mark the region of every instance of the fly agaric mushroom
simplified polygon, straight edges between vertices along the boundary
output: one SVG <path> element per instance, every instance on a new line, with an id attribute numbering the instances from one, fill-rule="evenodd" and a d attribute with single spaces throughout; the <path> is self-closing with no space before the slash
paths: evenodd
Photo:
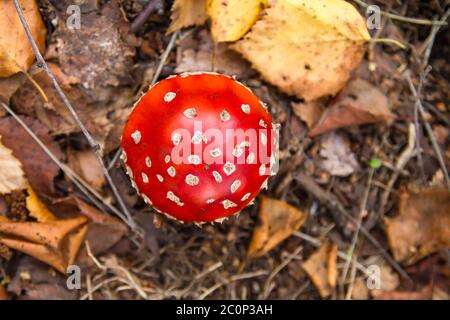
<path id="1" fill-rule="evenodd" d="M 238 212 L 251 203 L 261 189 L 267 185 L 268 177 L 273 173 L 276 162 L 275 151 L 277 144 L 276 126 L 265 106 L 249 89 L 229 76 L 213 73 L 184 73 L 161 81 L 149 89 L 137 102 L 123 130 L 122 143 L 122 158 L 133 186 L 148 204 L 152 205 L 155 210 L 179 221 L 200 223 L 216 221 L 220 222 Z"/>

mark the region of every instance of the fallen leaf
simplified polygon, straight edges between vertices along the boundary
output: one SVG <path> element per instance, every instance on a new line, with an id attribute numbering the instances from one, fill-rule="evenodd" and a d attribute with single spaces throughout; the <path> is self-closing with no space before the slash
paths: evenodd
<path id="1" fill-rule="evenodd" d="M 20 21 L 13 2 L 9 0 L 0 0 L 0 16 L 4 17 L 0 21 L 0 77 L 7 77 L 22 70 L 28 70 L 35 59 L 35 56 L 24 29 Z M 28 25 L 35 41 L 38 47 L 41 52 L 45 51 L 45 40 L 47 31 L 41 17 L 38 6 L 35 0 L 21 0 L 19 3 L 21 7 Z"/>
<path id="2" fill-rule="evenodd" d="M 347 87 L 341 92 L 337 98 L 323 113 L 310 132 L 309 136 L 315 136 L 334 129 L 339 128 L 386 121 L 393 119 L 394 117 L 388 106 L 388 99 L 379 89 L 363 79 L 357 79 L 348 83 Z"/>
<path id="3" fill-rule="evenodd" d="M 30 185 L 32 186 L 33 190 L 40 194 L 51 195 L 55 193 L 53 179 L 59 172 L 59 168 L 13 117 L 7 117 L 5 118 L 0 118 L 0 136 L 2 136 L 2 144 L 12 150 L 15 157 L 22 163 L 23 169 Z M 62 159 L 62 154 L 58 146 L 49 134 L 48 129 L 43 126 L 39 121 L 26 117 L 21 118 L 58 159 Z"/>
<path id="4" fill-rule="evenodd" d="M 28 194 L 28 195 L 26 199 L 26 206 L 29 211 L 31 216 L 37 219 L 37 221 L 42 222 L 46 222 L 53 221 L 56 219 L 55 217 L 41 201 L 34 191 L 30 186 L 27 190 Z"/>
<path id="5" fill-rule="evenodd" d="M 96 155 L 91 151 L 84 150 L 82 151 L 77 151 L 69 152 L 68 162 L 70 167 L 77 173 L 87 181 L 91 186 L 97 190 L 101 190 L 105 182 L 105 178 L 102 167 L 98 161 Z"/>
<path id="6" fill-rule="evenodd" d="M 262 19 L 255 23 L 250 32 L 241 40 L 232 46 L 253 64 L 267 81 L 275 85 L 288 94 L 295 95 L 308 101 L 327 95 L 334 95 L 344 86 L 351 73 L 359 64 L 365 52 L 365 44 L 370 38 L 365 25 L 365 20 L 351 4 L 341 0 L 284 0 L 275 2 L 273 6 L 267 9 Z"/>
<path id="7" fill-rule="evenodd" d="M 450 247 L 450 191 L 445 187 L 434 186 L 426 188 L 421 188 L 410 186 L 401 189 L 399 199 L 397 216 L 385 219 L 386 232 L 391 250 L 395 259 L 405 265 L 410 265 L 422 258 L 428 255 Z"/>
<path id="8" fill-rule="evenodd" d="M 322 137 L 321 142 L 320 156 L 323 158 L 320 163 L 322 168 L 334 176 L 347 176 L 359 169 L 359 166 L 354 153 L 351 151 L 348 139 L 341 133 L 332 132 Z"/>
<path id="9" fill-rule="evenodd" d="M 314 252 L 302 265 L 302 267 L 317 288 L 322 298 L 323 297 L 327 297 L 331 295 L 336 284 L 337 270 L 336 272 L 337 250 L 337 245 L 327 240 L 321 247 L 321 248 Z"/>
<path id="10" fill-rule="evenodd" d="M 252 257 L 259 257 L 263 255 L 287 238 L 305 222 L 307 215 L 303 212 L 292 206 L 282 201 L 266 197 L 262 197 L 257 223 L 254 228 L 252 237 L 247 252 L 247 256 Z"/>
<path id="11" fill-rule="evenodd" d="M 205 0 L 175 0 L 172 6 L 172 12 L 171 17 L 172 21 L 168 28 L 167 33 L 171 33 L 177 30 L 190 26 L 197 25 L 201 25 L 205 23 L 207 18 L 206 9 L 206 5 Z"/>
<path id="12" fill-rule="evenodd" d="M 81 216 L 73 219 L 57 220 L 46 222 L 14 222 L 4 217 L 0 216 L 0 243 L 31 256 L 53 267 L 62 273 L 66 272 L 67 266 L 73 264 L 77 253 L 83 241 L 85 235 L 87 231 L 86 218 Z"/>
<path id="13" fill-rule="evenodd" d="M 320 119 L 325 108 L 324 104 L 319 100 L 315 100 L 313 101 L 297 103 L 292 103 L 292 107 L 295 114 L 296 115 L 307 124 L 309 128 L 312 128 Z"/>
<path id="14" fill-rule="evenodd" d="M 207 0 L 206 5 L 206 9 L 208 14 L 211 19 L 211 33 L 215 42 L 235 41 L 243 37 L 253 25 L 260 15 L 261 11 L 267 4 L 268 0 Z"/>
<path id="15" fill-rule="evenodd" d="M 4 146 L 1 142 L 1 134 L 0 137 L 0 194 L 5 194 L 9 193 L 13 191 L 25 189 L 27 186 L 27 181 L 24 175 L 21 162 L 15 158 L 11 150 Z"/>
<path id="16" fill-rule="evenodd" d="M 69 196 L 69 197 L 58 199 L 52 204 L 53 211 L 58 213 L 60 218 L 67 218 L 79 216 L 80 214 L 88 218 L 88 230 L 84 239 L 89 242 L 93 254 L 97 255 L 105 252 L 117 243 L 127 232 L 127 227 L 119 220 L 109 215 L 104 213 L 80 199 L 74 196 Z M 77 264 L 85 264 L 89 265 L 92 261 L 87 255 L 84 245 L 80 250 L 77 259 Z"/>
<path id="17" fill-rule="evenodd" d="M 174 72 L 178 73 L 200 71 L 214 71 L 218 72 L 235 76 L 240 79 L 247 78 L 255 73 L 247 62 L 237 53 L 229 49 L 227 44 L 223 43 L 215 45 L 212 40 L 211 36 L 207 30 L 202 30 L 196 33 L 194 32 L 182 39 L 177 47 L 177 66 Z M 214 65 L 214 70 L 212 69 Z"/>

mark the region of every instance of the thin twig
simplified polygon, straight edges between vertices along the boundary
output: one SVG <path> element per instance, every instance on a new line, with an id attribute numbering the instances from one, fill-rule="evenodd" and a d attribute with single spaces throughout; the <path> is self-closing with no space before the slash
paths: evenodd
<path id="1" fill-rule="evenodd" d="M 369 176 L 362 202 L 358 218 L 357 223 L 356 229 L 353 236 L 352 242 L 348 251 L 349 260 L 345 264 L 345 266 L 342 274 L 341 283 L 344 283 L 346 280 L 348 271 L 350 266 L 350 262 L 353 262 L 353 256 L 356 245 L 360 232 L 360 230 L 364 215 L 367 211 L 366 208 L 372 180 L 375 169 L 370 168 Z"/>
<path id="2" fill-rule="evenodd" d="M 39 50 L 27 23 L 22 10 L 19 4 L 18 0 L 13 0 L 18 15 L 35 55 L 38 66 L 43 68 L 50 79 L 59 96 L 86 138 L 91 148 L 94 152 L 98 161 L 102 168 L 104 174 L 123 212 L 127 218 L 129 227 L 130 226 L 135 232 L 138 228 L 112 179 L 102 159 L 102 151 L 100 146 L 90 134 L 80 119 L 78 115 L 60 86 L 59 85 L 55 77 L 45 61 Z"/>
<path id="3" fill-rule="evenodd" d="M 152 13 L 160 8 L 162 8 L 162 4 L 161 0 L 149 0 L 147 5 L 144 10 L 139 13 L 139 14 L 132 23 L 129 30 L 130 33 L 134 33 L 145 23 L 147 19 Z"/>
<path id="4" fill-rule="evenodd" d="M 416 101 L 415 103 L 417 106 L 422 120 L 424 124 L 425 128 L 433 147 L 434 151 L 439 163 L 445 179 L 448 188 L 450 189 L 450 179 L 448 171 L 438 143 L 437 142 L 432 129 L 426 118 L 424 108 L 422 103 L 421 98 L 418 93 L 412 82 L 411 78 L 408 73 L 405 76 L 405 77 L 409 85 L 411 91 Z M 421 74 L 420 82 L 423 83 L 429 71 L 428 67 L 427 70 Z"/>
<path id="5" fill-rule="evenodd" d="M 168 58 L 170 53 L 172 50 L 179 35 L 180 30 L 176 30 L 172 35 L 170 40 L 164 52 L 161 57 L 159 64 L 156 70 L 153 78 L 151 83 L 152 87 L 157 81 L 161 73 L 162 69 Z"/>
<path id="6" fill-rule="evenodd" d="M 379 216 L 382 216 L 384 213 L 385 207 L 389 198 L 389 196 L 400 173 L 409 160 L 413 158 L 417 154 L 418 150 L 415 148 L 416 140 L 416 130 L 414 125 L 411 122 L 408 127 L 408 141 L 407 145 L 402 152 L 398 158 L 395 165 L 396 171 L 392 175 L 383 194 L 381 198 L 380 204 L 378 212 Z"/>
<path id="7" fill-rule="evenodd" d="M 406 17 L 398 15 L 383 11 L 380 11 L 380 14 L 392 19 L 398 21 L 416 24 L 427 25 L 438 25 L 442 26 L 448 25 L 444 22 L 440 21 L 415 18 Z M 365 8 L 369 7 L 369 4 L 366 3 L 360 0 L 352 0 L 361 6 Z"/>

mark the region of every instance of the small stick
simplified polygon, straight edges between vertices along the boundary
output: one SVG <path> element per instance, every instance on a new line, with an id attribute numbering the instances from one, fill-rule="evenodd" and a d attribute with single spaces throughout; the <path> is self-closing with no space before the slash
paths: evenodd
<path id="1" fill-rule="evenodd" d="M 13 0 L 19 18 L 34 52 L 38 66 L 44 69 L 51 81 L 59 96 L 71 114 L 78 126 L 81 130 L 95 154 L 98 161 L 102 168 L 104 174 L 122 210 L 126 216 L 129 224 L 134 231 L 138 228 L 112 179 L 104 163 L 101 155 L 102 151 L 100 146 L 90 134 L 80 119 L 77 113 L 69 101 L 67 97 L 58 83 L 55 77 L 45 61 L 39 50 L 27 23 L 22 10 L 19 4 L 18 0 Z"/>
<path id="2" fill-rule="evenodd" d="M 151 14 L 158 9 L 162 7 L 162 3 L 161 0 L 149 0 L 148 4 L 147 5 L 144 10 L 140 12 L 140 13 L 135 19 L 132 23 L 129 30 L 130 33 L 134 33 L 138 31 L 138 30 L 145 22 L 150 15 Z"/>
<path id="3" fill-rule="evenodd" d="M 450 190 L 450 179 L 449 174 L 444 161 L 439 145 L 437 142 L 431 127 L 426 118 L 424 108 L 420 97 L 413 84 L 410 76 L 406 73 L 405 77 L 409 85 L 411 91 L 413 95 L 416 100 L 416 104 L 427 133 L 431 142 L 436 156 L 443 172 L 447 186 Z M 429 72 L 431 67 L 430 67 L 421 74 L 420 81 L 422 84 L 425 80 L 426 76 Z"/>

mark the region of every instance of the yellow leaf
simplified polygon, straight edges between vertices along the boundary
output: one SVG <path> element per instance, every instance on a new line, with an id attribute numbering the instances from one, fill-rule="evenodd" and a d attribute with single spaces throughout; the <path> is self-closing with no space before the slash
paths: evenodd
<path id="1" fill-rule="evenodd" d="M 40 200 L 34 191 L 31 187 L 28 187 L 28 195 L 26 199 L 26 206 L 29 211 L 31 216 L 37 219 L 37 221 L 42 222 L 47 222 L 55 220 L 55 217 L 48 209 Z"/>
<path id="2" fill-rule="evenodd" d="M 5 147 L 1 142 L 1 135 L 0 138 L 0 194 L 5 194 L 9 193 L 13 191 L 24 189 L 27 187 L 27 181 L 24 175 L 21 162 L 15 158 L 11 150 Z"/>
<path id="3" fill-rule="evenodd" d="M 266 197 L 263 196 L 258 216 L 258 220 L 253 232 L 252 238 L 247 251 L 247 256 L 252 257 L 258 257 L 263 255 L 291 235 L 295 231 L 305 222 L 307 215 L 303 212 L 292 206 L 282 201 Z"/>
<path id="4" fill-rule="evenodd" d="M 341 89 L 349 78 L 351 71 L 357 67 L 365 52 L 365 44 L 370 38 L 365 25 L 365 20 L 351 4 L 341 0 L 277 0 L 272 8 L 267 9 L 264 17 L 253 26 L 251 31 L 241 40 L 232 46 L 253 64 L 254 68 L 258 70 L 267 81 L 275 85 L 285 92 L 308 100 L 312 100 L 325 95 L 334 95 Z"/>
<path id="5" fill-rule="evenodd" d="M 199 25 L 204 24 L 207 18 L 206 11 L 206 5 L 205 0 L 176 0 L 172 6 L 172 13 L 171 17 L 172 21 L 166 33 L 171 33 L 179 29 L 194 25 Z"/>
<path id="6" fill-rule="evenodd" d="M 27 38 L 23 27 L 20 21 L 12 0 L 0 0 L 0 77 L 6 77 L 23 70 L 26 71 L 33 62 L 35 57 L 30 44 Z M 46 29 L 41 17 L 37 4 L 35 0 L 21 0 L 19 2 L 24 14 L 25 18 L 40 51 L 43 52 L 45 48 Z"/>
<path id="7" fill-rule="evenodd" d="M 262 9 L 267 5 L 267 0 L 207 0 L 207 12 L 211 20 L 211 32 L 214 40 L 218 42 L 229 41 L 235 41 L 241 38 L 252 26 L 259 17 Z"/>

